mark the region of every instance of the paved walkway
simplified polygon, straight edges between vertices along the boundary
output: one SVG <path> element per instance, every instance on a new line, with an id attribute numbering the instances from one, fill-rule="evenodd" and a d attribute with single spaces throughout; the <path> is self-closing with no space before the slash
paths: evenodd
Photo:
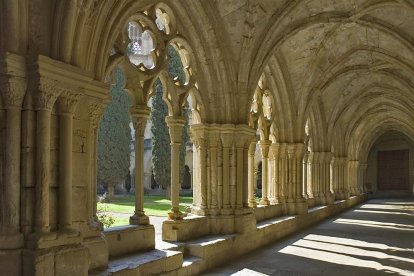
<path id="1" fill-rule="evenodd" d="M 362 275 L 409 275 L 414 276 L 414 199 L 409 199 L 371 200 L 358 207 L 343 213 L 314 227 L 261 250 L 256 251 L 222 267 L 203 275 L 332 275 L 336 276 L 343 275 L 357 276 Z"/>

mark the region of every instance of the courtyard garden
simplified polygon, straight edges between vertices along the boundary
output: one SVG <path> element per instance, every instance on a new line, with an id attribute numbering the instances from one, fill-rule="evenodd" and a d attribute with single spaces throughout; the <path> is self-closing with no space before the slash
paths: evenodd
<path id="1" fill-rule="evenodd" d="M 114 219 L 114 223 L 111 226 L 129 225 L 129 217 L 134 214 L 135 206 L 135 199 L 134 195 L 123 195 L 121 196 L 115 196 L 110 203 L 98 203 L 98 214 L 104 214 L 108 217 L 112 217 Z M 164 196 L 156 195 L 146 195 L 144 198 L 144 210 L 147 216 L 152 216 L 167 217 L 169 212 L 171 208 L 171 201 Z M 192 196 L 180 196 L 180 211 L 184 212 L 188 206 L 192 204 L 193 200 Z"/>

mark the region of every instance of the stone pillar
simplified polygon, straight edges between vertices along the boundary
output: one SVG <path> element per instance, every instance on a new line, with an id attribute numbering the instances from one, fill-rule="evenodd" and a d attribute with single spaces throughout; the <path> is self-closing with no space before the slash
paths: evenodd
<path id="1" fill-rule="evenodd" d="M 310 152 L 309 151 L 305 151 L 303 161 L 303 194 L 305 199 L 308 199 L 309 197 L 308 184 L 308 161 Z"/>
<path id="2" fill-rule="evenodd" d="M 59 231 L 74 232 L 72 228 L 72 144 L 73 122 L 73 114 L 81 94 L 68 91 L 64 91 L 59 97 L 57 101 L 59 114 L 59 208 Z"/>
<path id="3" fill-rule="evenodd" d="M 179 162 L 179 155 L 181 143 L 182 131 L 185 121 L 182 117 L 174 117 L 170 116 L 166 118 L 166 122 L 169 128 L 170 137 L 171 141 L 171 199 L 172 205 L 171 212 L 167 215 L 169 215 L 169 219 L 175 220 L 179 220 L 183 218 L 183 214 L 179 210 L 179 193 L 180 189 L 179 176 L 180 171 Z"/>
<path id="4" fill-rule="evenodd" d="M 347 174 L 347 158 L 345 157 L 333 157 L 331 163 L 331 184 L 333 188 L 335 199 L 339 200 L 348 199 L 349 197 L 349 192 L 347 186 L 347 182 L 346 178 Z"/>
<path id="5" fill-rule="evenodd" d="M 147 107 L 139 107 L 131 111 L 131 116 L 135 131 L 135 190 L 134 188 L 135 196 L 135 210 L 134 215 L 130 217 L 130 224 L 137 225 L 145 225 L 149 224 L 149 218 L 145 215 L 144 208 L 144 140 L 145 130 L 150 113 L 150 109 Z"/>
<path id="6" fill-rule="evenodd" d="M 278 173 L 276 183 L 277 189 L 277 199 L 278 203 L 285 203 L 287 200 L 287 195 L 288 173 L 288 163 L 287 144 L 283 143 L 279 143 L 277 144 L 278 150 L 278 157 L 276 166 L 278 167 L 277 172 Z"/>
<path id="7" fill-rule="evenodd" d="M 106 107 L 109 102 L 105 100 L 97 101 L 90 102 L 88 107 L 89 113 L 90 128 L 89 139 L 89 160 L 91 173 L 90 174 L 90 184 L 88 190 L 88 209 L 90 221 L 89 222 L 89 226 L 94 229 L 100 228 L 100 223 L 97 217 L 97 139 L 99 123 L 104 113 Z"/>
<path id="8" fill-rule="evenodd" d="M 255 207 L 257 206 L 255 196 L 255 185 L 254 181 L 255 177 L 255 165 L 254 161 L 256 146 L 256 140 L 255 140 L 250 143 L 249 147 L 248 158 L 248 193 L 248 202 L 250 207 Z"/>
<path id="9" fill-rule="evenodd" d="M 330 165 L 332 156 L 331 152 L 310 152 L 308 160 L 308 165 L 310 168 L 310 175 L 308 175 L 311 182 L 312 192 L 313 198 L 315 198 L 316 204 L 322 204 L 322 205 L 334 203 L 334 196 L 331 191 L 330 184 Z"/>
<path id="10" fill-rule="evenodd" d="M 204 125 L 193 125 L 190 127 L 192 140 L 194 144 L 195 149 L 194 154 L 194 160 L 198 160 L 198 163 L 193 165 L 193 169 L 195 177 L 196 177 L 193 184 L 193 193 L 194 201 L 192 212 L 201 215 L 206 215 L 207 209 L 207 164 L 206 159 L 207 155 L 206 138 L 206 131 Z"/>
<path id="11" fill-rule="evenodd" d="M 359 195 L 360 194 L 357 184 L 358 186 L 358 173 L 359 161 L 354 160 L 350 160 L 349 162 L 348 160 L 348 173 L 347 177 L 350 195 L 353 196 Z"/>
<path id="12" fill-rule="evenodd" d="M 367 167 L 368 166 L 367 163 L 359 163 L 358 172 L 357 189 L 358 187 L 359 194 L 365 193 L 366 192 L 364 188 L 364 179 Z"/>
<path id="13" fill-rule="evenodd" d="M 208 178 L 209 180 L 207 184 L 208 190 L 208 204 L 211 214 L 217 214 L 218 204 L 218 151 L 219 133 L 219 129 L 214 126 L 209 127 L 208 133 L 208 137 L 207 141 L 209 154 L 208 155 L 209 163 Z"/>
<path id="14" fill-rule="evenodd" d="M 269 148 L 268 170 L 268 196 L 270 204 L 276 204 L 275 195 L 275 157 L 276 159 L 275 151 L 274 149 L 276 145 L 275 143 L 271 143 L 270 147 Z"/>
<path id="15" fill-rule="evenodd" d="M 232 148 L 233 144 L 234 129 L 230 126 L 227 130 L 227 125 L 226 127 L 221 133 L 221 139 L 223 147 L 223 182 L 222 180 L 223 186 L 223 208 L 228 210 L 231 206 L 230 201 L 230 152 Z M 199 164 L 196 165 L 199 166 Z"/>
<path id="16" fill-rule="evenodd" d="M 333 195 L 330 183 L 330 165 L 332 157 L 332 153 L 330 152 L 321 152 L 320 165 L 320 178 L 321 194 L 323 194 L 322 201 L 323 199 L 322 204 L 329 205 L 333 204 L 334 202 L 334 195 Z"/>
<path id="17" fill-rule="evenodd" d="M 259 142 L 259 144 L 262 156 L 262 197 L 260 201 L 261 206 L 262 205 L 269 205 L 270 203 L 268 197 L 268 189 L 269 191 L 268 182 L 268 170 L 269 158 L 268 160 L 269 149 L 271 142 L 268 140 L 263 140 Z"/>
<path id="18" fill-rule="evenodd" d="M 35 232 L 43 235 L 49 233 L 50 229 L 49 216 L 49 207 L 50 163 L 50 148 L 51 126 L 51 111 L 56 100 L 59 95 L 59 92 L 56 87 L 56 83 L 53 81 L 41 78 L 38 89 L 35 93 L 35 105 L 37 118 L 36 131 L 36 191 Z"/>
<path id="19" fill-rule="evenodd" d="M 287 211 L 288 214 L 302 214 L 307 213 L 307 204 L 303 195 L 303 191 L 302 182 L 303 184 L 302 175 L 302 167 L 304 151 L 304 143 L 292 143 L 287 145 L 288 163 L 287 162 L 288 180 L 287 182 L 288 186 Z"/>
<path id="20" fill-rule="evenodd" d="M 24 244 L 20 231 L 20 183 L 21 131 L 21 112 L 23 100 L 26 93 L 26 79 L 20 77 L 8 76 L 4 76 L 1 80 L 0 89 L 5 111 L 5 134 L 4 154 L 4 159 L 0 162 L 4 162 L 3 173 L 3 196 L 2 224 L 0 230 L 0 235 L 4 235 L 17 238 L 16 243 L 12 247 L 16 248 Z M 3 242 L 0 238 L 0 249 Z"/>

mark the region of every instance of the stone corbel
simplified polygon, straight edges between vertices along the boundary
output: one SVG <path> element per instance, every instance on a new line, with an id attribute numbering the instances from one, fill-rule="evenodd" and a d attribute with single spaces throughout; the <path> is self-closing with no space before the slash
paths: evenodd
<path id="1" fill-rule="evenodd" d="M 60 91 L 61 89 L 60 95 L 57 99 L 57 103 L 59 112 L 62 114 L 73 114 L 81 97 L 83 94 L 81 90 L 81 88 L 77 89 L 72 89 L 60 88 Z"/>
<path id="2" fill-rule="evenodd" d="M 95 129 L 97 128 L 102 117 L 105 111 L 106 107 L 108 103 L 107 101 L 94 101 L 89 104 L 89 120 L 91 123 L 92 128 Z"/>
<path id="3" fill-rule="evenodd" d="M 2 76 L 0 83 L 1 94 L 3 102 L 3 108 L 8 109 L 16 108 L 20 109 L 23 103 L 24 98 L 26 94 L 27 84 L 26 79 L 22 77 L 10 76 Z"/>

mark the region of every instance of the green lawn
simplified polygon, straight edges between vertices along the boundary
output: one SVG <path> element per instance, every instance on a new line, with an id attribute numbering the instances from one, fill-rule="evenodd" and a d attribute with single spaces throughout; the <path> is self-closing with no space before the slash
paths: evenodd
<path id="1" fill-rule="evenodd" d="M 165 196 L 144 196 L 144 210 L 146 215 L 166 217 L 171 208 L 171 201 L 163 197 Z M 126 195 L 117 197 L 110 203 L 102 203 L 101 205 L 103 209 L 107 212 L 112 212 L 130 215 L 134 214 L 135 206 L 135 199 L 133 195 Z M 180 211 L 184 212 L 187 206 L 193 202 L 193 198 L 190 196 L 180 196 Z M 120 217 L 115 216 L 115 223 L 111 226 L 125 225 L 129 224 L 129 218 L 124 216 Z"/>

